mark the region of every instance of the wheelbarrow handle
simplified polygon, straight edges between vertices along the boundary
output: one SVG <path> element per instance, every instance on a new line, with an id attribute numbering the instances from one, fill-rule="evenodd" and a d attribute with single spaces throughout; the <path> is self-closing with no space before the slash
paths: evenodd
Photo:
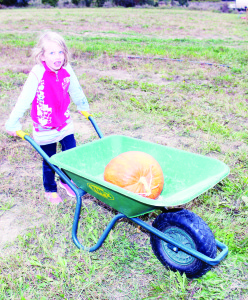
<path id="1" fill-rule="evenodd" d="M 90 121 L 93 126 L 99 137 L 99 138 L 103 138 L 104 137 L 101 131 L 96 122 L 90 113 L 86 111 L 80 111 L 81 114 L 85 116 L 87 120 L 91 120 Z"/>
<path id="2" fill-rule="evenodd" d="M 85 116 L 86 119 L 89 120 L 89 117 L 93 115 L 86 111 L 80 111 L 80 113 L 84 116 Z"/>
<path id="3" fill-rule="evenodd" d="M 19 131 L 16 131 L 16 135 L 23 139 L 24 140 L 25 140 L 25 136 L 28 135 L 28 134 L 21 130 L 17 130 Z"/>

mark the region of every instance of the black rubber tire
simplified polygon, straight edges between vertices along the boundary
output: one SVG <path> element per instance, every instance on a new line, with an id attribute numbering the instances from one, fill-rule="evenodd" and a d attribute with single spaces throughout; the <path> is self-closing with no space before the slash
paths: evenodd
<path id="1" fill-rule="evenodd" d="M 216 258 L 217 249 L 214 235 L 206 223 L 198 216 L 192 212 L 183 209 L 178 211 L 170 211 L 160 214 L 154 221 L 152 225 L 154 227 L 180 242 L 192 248 L 194 248 L 201 253 L 211 258 Z M 188 278 L 195 278 L 200 277 L 212 268 L 210 265 L 180 250 L 176 252 L 171 249 L 171 245 L 165 242 L 155 235 L 151 234 L 150 240 L 153 251 L 156 256 L 162 264 L 173 271 L 178 271 L 182 274 L 185 273 Z"/>

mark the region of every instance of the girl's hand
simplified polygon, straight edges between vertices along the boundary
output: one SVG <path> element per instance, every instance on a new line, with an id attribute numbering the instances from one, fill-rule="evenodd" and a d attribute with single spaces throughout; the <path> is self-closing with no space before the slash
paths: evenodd
<path id="1" fill-rule="evenodd" d="M 16 132 L 14 131 L 8 131 L 7 129 L 7 133 L 11 136 L 17 136 Z"/>

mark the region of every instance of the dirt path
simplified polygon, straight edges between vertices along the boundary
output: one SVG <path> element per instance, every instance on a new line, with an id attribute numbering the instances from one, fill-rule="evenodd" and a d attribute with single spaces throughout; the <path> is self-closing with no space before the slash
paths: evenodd
<path id="1" fill-rule="evenodd" d="M 4 246 L 8 243 L 14 242 L 18 235 L 22 234 L 26 229 L 30 228 L 34 228 L 39 225 L 46 220 L 45 216 L 36 212 L 30 215 L 27 215 L 22 203 L 18 203 L 9 209 L 10 210 L 3 211 L 0 217 L 0 233 L 1 231 L 0 240 L 0 249 L 5 247 Z"/>

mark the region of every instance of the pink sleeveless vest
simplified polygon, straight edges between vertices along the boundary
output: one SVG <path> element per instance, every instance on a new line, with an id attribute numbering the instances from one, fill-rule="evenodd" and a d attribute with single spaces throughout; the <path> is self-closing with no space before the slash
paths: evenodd
<path id="1" fill-rule="evenodd" d="M 61 126 L 70 118 L 70 114 L 68 109 L 70 102 L 70 97 L 68 91 L 70 83 L 70 75 L 63 67 L 56 73 L 52 71 L 48 68 L 43 61 L 43 66 L 45 67 L 45 71 L 41 80 L 38 85 L 35 97 L 32 103 L 31 117 L 34 123 L 38 124 L 45 128 L 56 128 Z"/>

